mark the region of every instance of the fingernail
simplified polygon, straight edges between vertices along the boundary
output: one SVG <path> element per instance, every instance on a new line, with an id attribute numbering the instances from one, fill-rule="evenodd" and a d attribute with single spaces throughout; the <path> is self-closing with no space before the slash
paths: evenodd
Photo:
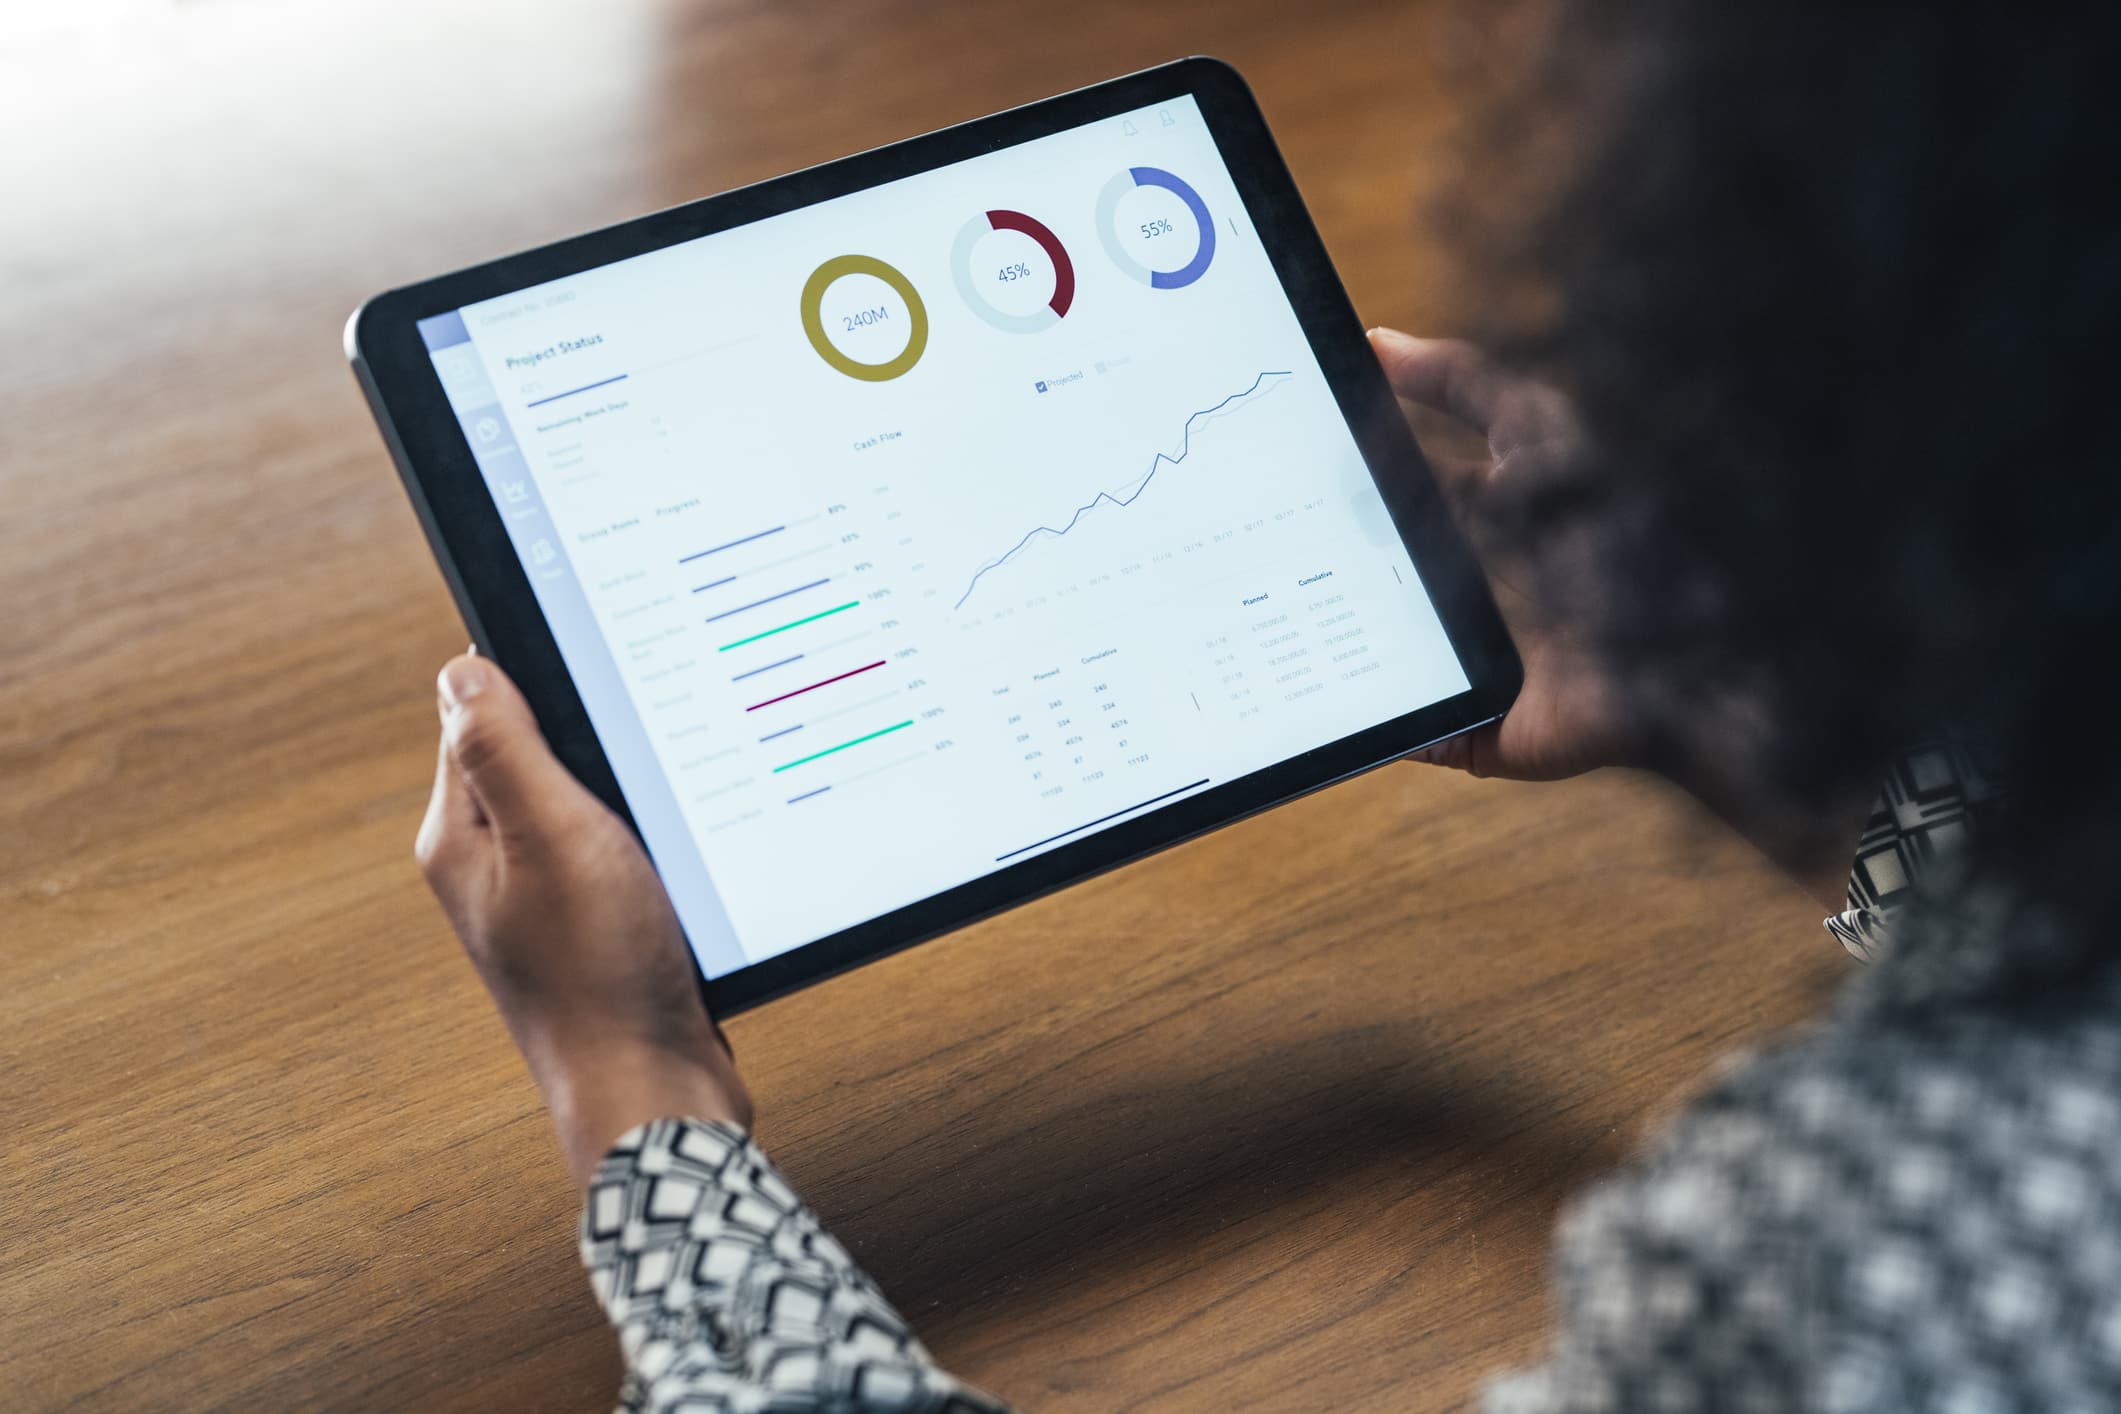
<path id="1" fill-rule="evenodd" d="M 438 691 L 444 702 L 453 707 L 459 707 L 480 695 L 487 687 L 487 669 L 482 660 L 467 658 L 457 658 L 446 664 L 438 679 Z"/>

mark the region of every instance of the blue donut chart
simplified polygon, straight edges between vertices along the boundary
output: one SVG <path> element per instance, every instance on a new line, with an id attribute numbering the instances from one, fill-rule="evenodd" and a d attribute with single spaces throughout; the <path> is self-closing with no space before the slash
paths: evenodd
<path id="1" fill-rule="evenodd" d="M 1180 289 L 1199 280 L 1209 267 L 1216 249 L 1214 221 L 1202 197 L 1188 184 L 1170 171 L 1139 165 L 1120 172 L 1104 187 L 1098 202 L 1098 228 L 1108 255 L 1124 273 L 1154 289 Z M 1198 245 L 1190 260 L 1183 267 L 1169 272 L 1153 270 L 1139 261 L 1122 246 L 1116 221 L 1119 202 L 1131 189 L 1143 186 L 1159 187 L 1175 194 L 1185 204 L 1197 225 Z"/>

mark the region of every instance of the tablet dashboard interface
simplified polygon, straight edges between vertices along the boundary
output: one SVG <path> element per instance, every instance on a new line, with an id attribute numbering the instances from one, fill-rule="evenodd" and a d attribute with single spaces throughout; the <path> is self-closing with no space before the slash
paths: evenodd
<path id="1" fill-rule="evenodd" d="M 725 979 L 1468 693 L 1473 685 L 1196 96 L 1180 90 L 1064 129 L 419 317 L 418 338 L 623 799 L 668 889 L 705 979 Z"/>

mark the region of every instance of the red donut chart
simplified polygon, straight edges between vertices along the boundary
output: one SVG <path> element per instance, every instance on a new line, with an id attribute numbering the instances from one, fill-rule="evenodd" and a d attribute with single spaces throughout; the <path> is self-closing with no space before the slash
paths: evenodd
<path id="1" fill-rule="evenodd" d="M 1067 250 L 1051 229 L 1031 215 L 1009 209 L 995 209 L 971 216 L 959 230 L 952 248 L 952 270 L 960 295 L 973 313 L 995 328 L 1018 334 L 1033 334 L 1056 326 L 1072 306 L 1076 285 L 1075 271 Z M 1048 300 L 1021 313 L 999 307 L 985 290 L 996 273 L 1003 282 L 1036 278 L 1042 273 L 1034 256 L 1002 265 L 997 272 L 993 266 L 983 267 L 982 276 L 974 276 L 973 259 L 983 239 L 997 232 L 1010 232 L 1031 239 L 1039 248 L 1052 269 L 1053 285 Z"/>
<path id="2" fill-rule="evenodd" d="M 1040 245 L 1052 262 L 1055 274 L 1055 290 L 1047 305 L 1057 317 L 1065 316 L 1072 302 L 1075 289 L 1075 276 L 1070 258 L 1065 248 L 1051 230 L 1038 220 L 1023 213 L 1009 210 L 992 210 L 985 213 L 988 223 L 996 231 L 1016 231 L 1029 237 Z"/>

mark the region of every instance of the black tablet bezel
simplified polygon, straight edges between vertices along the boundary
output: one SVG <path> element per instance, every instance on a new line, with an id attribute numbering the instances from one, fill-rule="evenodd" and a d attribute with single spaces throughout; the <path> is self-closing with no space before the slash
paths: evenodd
<path id="1" fill-rule="evenodd" d="M 1469 691 L 1203 791 L 827 937 L 701 984 L 709 1008 L 726 1016 L 1395 759 L 1411 750 L 1499 717 L 1517 694 L 1522 670 L 1480 572 L 1455 528 L 1256 102 L 1240 74 L 1221 61 L 1196 56 L 380 294 L 357 310 L 346 327 L 347 352 L 440 567 L 479 649 L 513 674 L 562 762 L 631 825 L 632 817 L 415 325 L 420 319 L 1188 94 L 1198 103 L 1271 262 L 1473 685 Z"/>

